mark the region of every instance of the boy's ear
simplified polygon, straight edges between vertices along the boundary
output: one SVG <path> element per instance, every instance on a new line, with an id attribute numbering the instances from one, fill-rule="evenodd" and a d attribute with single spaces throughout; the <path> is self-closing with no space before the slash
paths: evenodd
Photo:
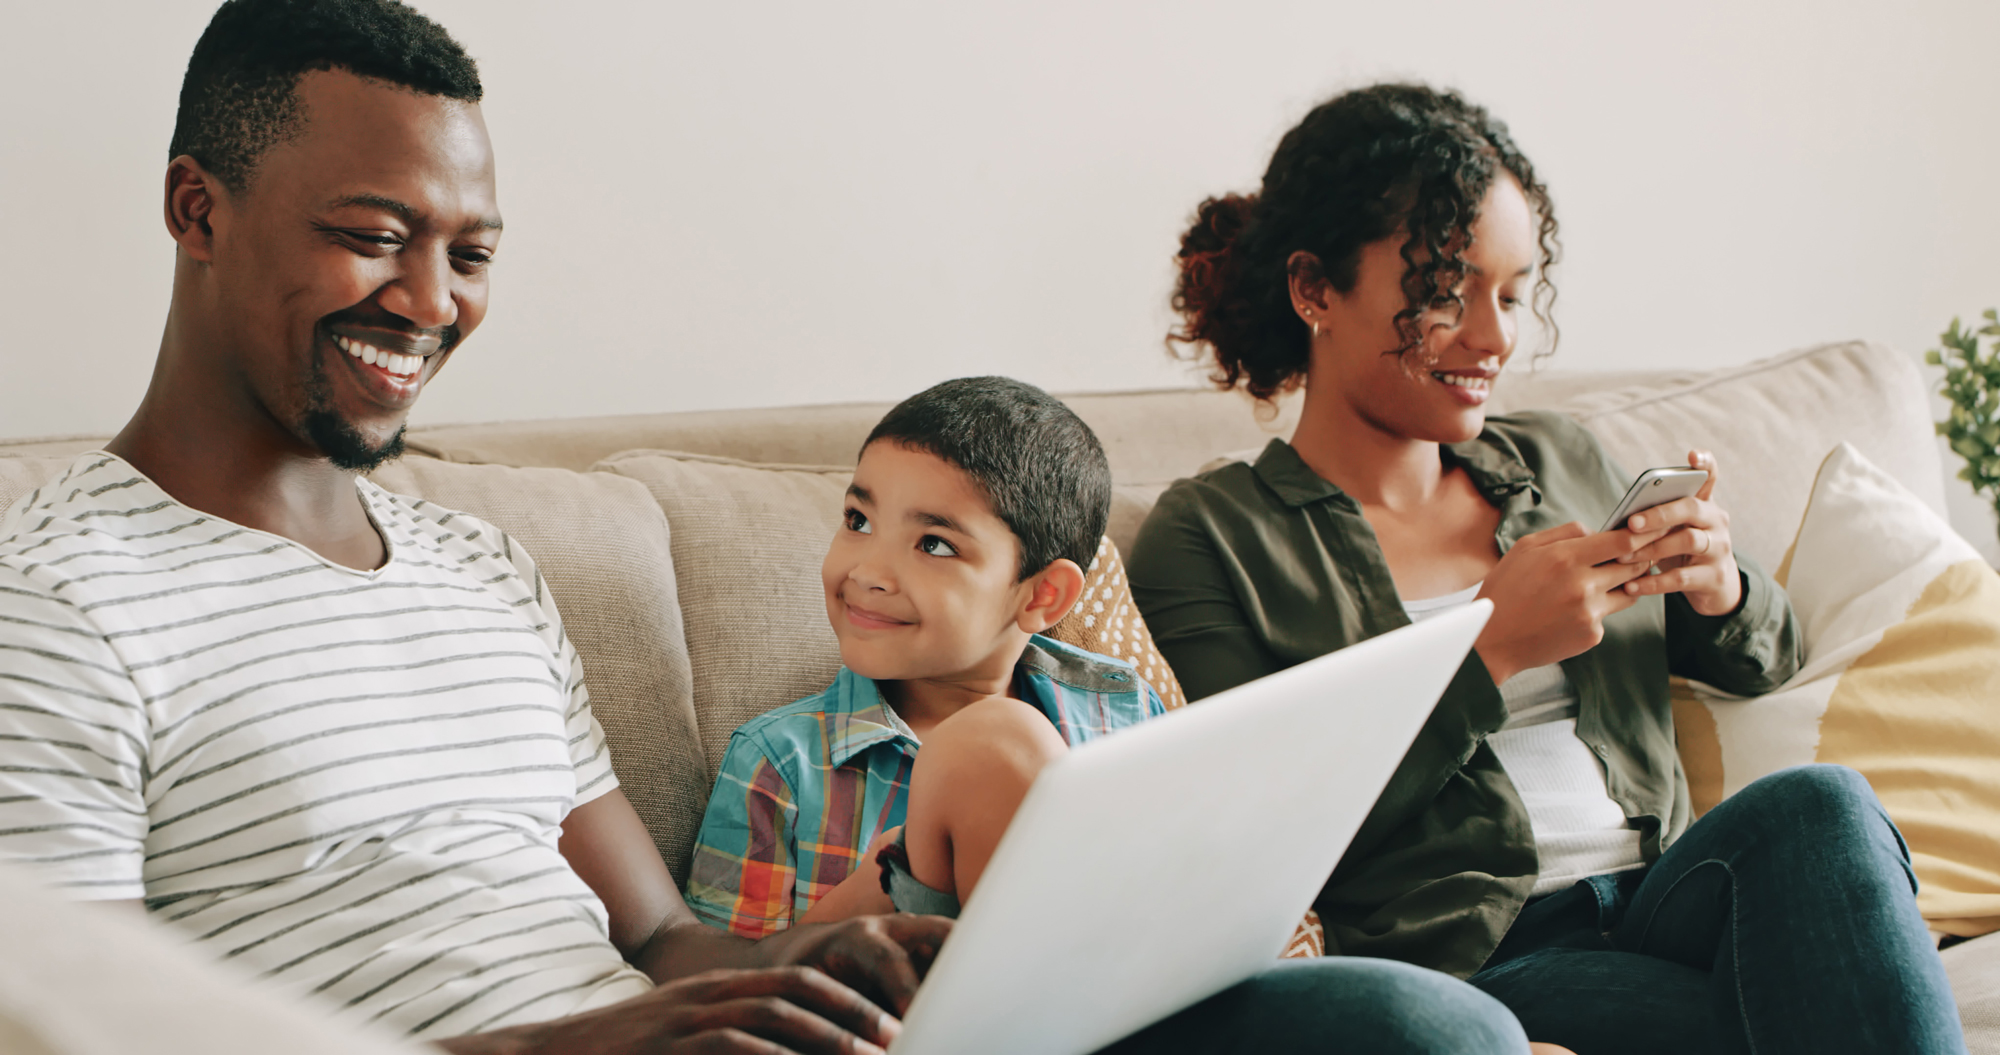
<path id="1" fill-rule="evenodd" d="M 1028 596 L 1017 618 L 1019 628 L 1031 634 L 1047 630 L 1068 614 L 1081 595 L 1085 572 L 1073 561 L 1060 557 L 1030 580 Z"/>

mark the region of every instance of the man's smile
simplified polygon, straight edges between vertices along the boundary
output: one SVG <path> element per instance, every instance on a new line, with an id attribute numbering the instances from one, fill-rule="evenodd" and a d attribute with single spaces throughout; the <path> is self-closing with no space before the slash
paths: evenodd
<path id="1" fill-rule="evenodd" d="M 369 366 L 378 366 L 391 375 L 414 377 L 422 367 L 425 358 L 421 355 L 396 353 L 337 334 L 333 336 L 335 344 L 352 357 Z"/>
<path id="2" fill-rule="evenodd" d="M 336 353 L 345 362 L 363 397 L 374 404 L 394 411 L 408 411 L 419 395 L 432 357 L 413 350 L 419 348 L 437 349 L 443 343 L 434 338 L 412 339 L 405 334 L 398 342 L 387 333 L 363 338 L 336 332 L 328 327 L 323 329 L 325 354 Z M 335 373 L 342 372 L 328 364 L 326 369 Z"/>

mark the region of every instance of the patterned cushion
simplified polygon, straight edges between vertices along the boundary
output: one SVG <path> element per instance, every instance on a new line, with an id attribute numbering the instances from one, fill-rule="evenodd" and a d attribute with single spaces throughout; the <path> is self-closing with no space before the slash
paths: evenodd
<path id="1" fill-rule="evenodd" d="M 1079 601 L 1067 616 L 1047 631 L 1048 636 L 1084 649 L 1131 662 L 1142 678 L 1154 687 L 1169 710 L 1187 704 L 1175 675 L 1158 651 L 1149 632 L 1132 601 L 1119 549 L 1108 535 L 1101 542 L 1087 572 Z"/>
<path id="2" fill-rule="evenodd" d="M 1787 584 L 1806 639 L 1805 667 L 1777 691 L 1749 701 L 1727 697 L 1701 686 L 1682 685 L 1674 713 L 1696 810 L 1706 809 L 1751 781 L 1785 766 L 1811 762 L 1846 764 L 1866 776 L 1906 839 L 1920 883 L 1918 905 L 1934 932 L 1964 937 L 2000 930 L 2000 713 L 2000 577 L 1930 507 L 1846 443 L 1828 455 L 1815 481 L 1797 538 L 1776 577 Z"/>

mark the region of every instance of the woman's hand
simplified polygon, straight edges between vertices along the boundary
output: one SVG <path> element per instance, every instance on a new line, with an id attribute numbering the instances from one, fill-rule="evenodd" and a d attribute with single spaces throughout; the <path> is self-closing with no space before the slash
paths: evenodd
<path id="1" fill-rule="evenodd" d="M 1654 537 L 1621 530 L 1594 534 L 1575 522 L 1522 537 L 1489 573 L 1478 596 L 1492 601 L 1496 609 L 1474 646 L 1496 686 L 1520 671 L 1566 659 L 1592 648 L 1603 638 L 1602 619 L 1635 604 L 1639 598 L 1622 588 L 1647 573 L 1647 565 L 1619 560 L 1654 541 Z"/>
<path id="2" fill-rule="evenodd" d="M 1633 579 L 1624 586 L 1624 592 L 1635 598 L 1651 594 L 1682 593 L 1696 612 L 1705 616 L 1724 616 L 1733 613 L 1742 602 L 1742 582 L 1733 552 L 1728 513 L 1712 499 L 1718 476 L 1716 458 L 1708 451 L 1690 451 L 1688 458 L 1690 467 L 1705 470 L 1709 478 L 1697 495 L 1643 511 L 1629 518 L 1625 532 L 1611 532 L 1656 539 L 1619 558 L 1621 562 L 1640 568 L 1657 563 L 1659 574 Z"/>

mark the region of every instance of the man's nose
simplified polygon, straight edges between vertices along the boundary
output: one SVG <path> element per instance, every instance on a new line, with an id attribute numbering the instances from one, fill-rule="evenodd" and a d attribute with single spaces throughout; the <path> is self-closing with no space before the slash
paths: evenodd
<path id="1" fill-rule="evenodd" d="M 453 325 L 458 321 L 459 308 L 454 289 L 454 272 L 446 252 L 434 253 L 406 252 L 401 258 L 404 264 L 402 272 L 377 298 L 381 307 L 410 321 L 419 330 L 433 330 Z"/>

